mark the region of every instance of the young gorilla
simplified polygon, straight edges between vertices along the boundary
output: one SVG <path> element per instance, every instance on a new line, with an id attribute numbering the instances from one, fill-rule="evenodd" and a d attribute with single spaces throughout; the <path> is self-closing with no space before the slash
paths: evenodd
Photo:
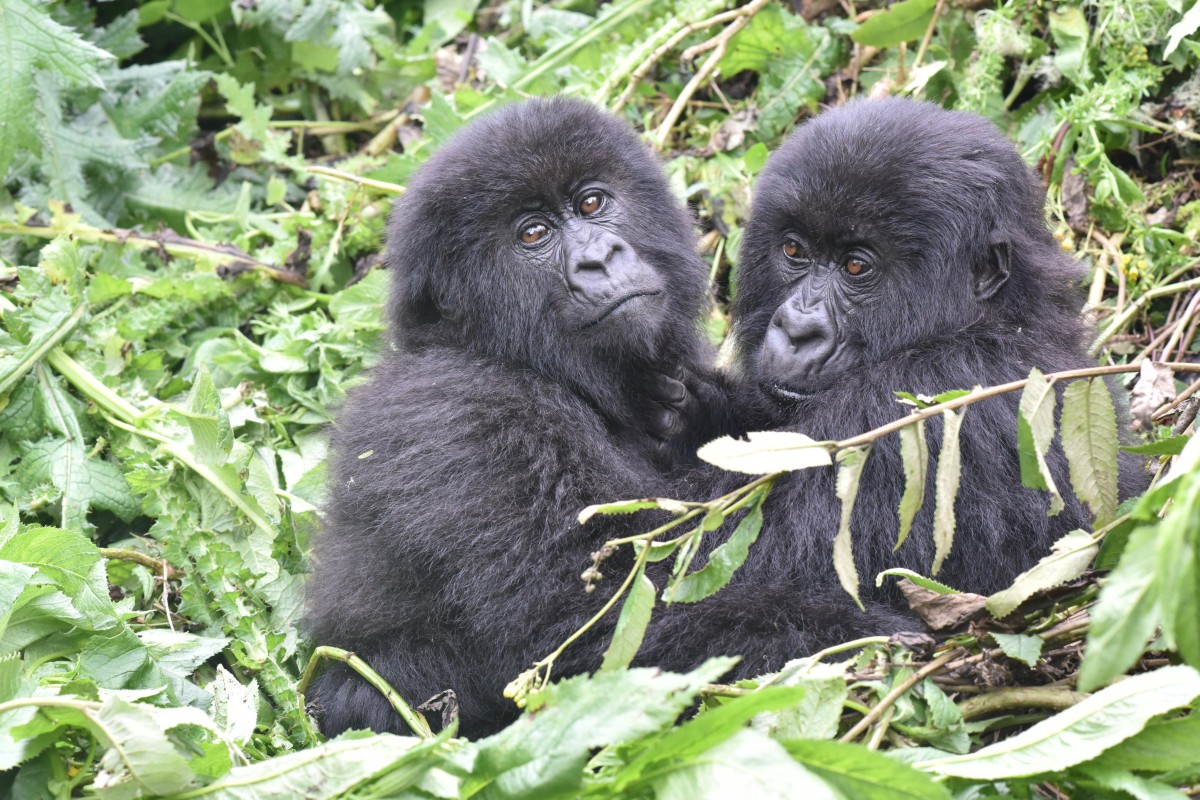
<path id="1" fill-rule="evenodd" d="M 912 410 L 896 401 L 894 389 L 929 394 L 1023 379 L 1034 366 L 1045 372 L 1094 366 L 1085 349 L 1091 332 L 1081 318 L 1080 268 L 1050 235 L 1044 220 L 1044 191 L 1011 144 L 981 117 L 906 100 L 855 102 L 804 124 L 770 159 L 759 179 L 738 265 L 739 291 L 732 310 L 740 369 L 765 400 L 765 414 L 749 426 L 790 428 L 818 439 L 845 439 L 899 418 Z M 1048 495 L 1022 487 L 1016 443 L 1018 393 L 970 405 L 960 431 L 962 475 L 956 503 L 957 535 L 952 552 L 937 577 L 956 588 L 986 594 L 1006 587 L 1069 530 L 1089 527 L 1089 514 L 1069 490 L 1065 457 L 1056 445 L 1047 460 L 1067 505 L 1057 516 L 1047 516 Z M 873 578 L 882 569 L 901 565 L 928 575 L 932 561 L 933 474 L 942 422 L 930 419 L 931 457 L 928 497 L 905 544 L 893 554 L 904 482 L 897 435 L 877 440 L 867 463 L 850 526 L 864 598 L 899 602 L 894 586 L 876 592 Z M 793 561 L 807 583 L 831 582 L 831 542 L 840 516 L 832 469 L 792 473 L 778 483 L 764 509 L 766 519 L 757 557 Z M 1127 490 L 1136 482 L 1136 467 L 1122 478 Z"/>
<path id="2" fill-rule="evenodd" d="M 711 385 L 693 379 L 712 361 L 698 322 L 708 301 L 705 265 L 696 256 L 692 222 L 669 190 L 660 165 L 626 125 L 582 103 L 555 100 L 526 102 L 494 113 L 462 130 L 416 174 L 391 221 L 387 246 L 393 286 L 389 310 L 394 347 L 339 412 L 332 440 L 332 489 L 309 589 L 308 622 L 314 641 L 355 650 L 412 704 L 453 688 L 461 705 L 461 733 L 475 736 L 495 730 L 518 712 L 501 694 L 505 684 L 562 641 L 602 604 L 605 591 L 585 595 L 579 575 L 605 539 L 644 530 L 645 519 L 627 517 L 577 525 L 576 514 L 589 504 L 665 492 L 669 465 L 725 426 L 722 420 L 702 418 Z M 328 736 L 352 727 L 402 732 L 404 725 L 382 694 L 340 665 L 320 676 L 308 696 Z M 556 677 L 597 667 L 610 631 L 600 630 L 571 648 L 556 667 Z"/>

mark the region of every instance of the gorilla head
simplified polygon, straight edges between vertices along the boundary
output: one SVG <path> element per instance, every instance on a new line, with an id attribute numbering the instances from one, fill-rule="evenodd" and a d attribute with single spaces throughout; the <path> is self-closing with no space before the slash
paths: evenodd
<path id="1" fill-rule="evenodd" d="M 848 370 L 871 367 L 934 339 L 976 326 L 992 331 L 1050 322 L 1030 318 L 1050 311 L 1071 333 L 1083 330 L 1074 318 L 1080 299 L 1072 285 L 1079 269 L 1056 245 L 1044 224 L 1044 191 L 1008 140 L 983 118 L 902 99 L 850 103 L 805 123 L 772 157 L 757 183 L 754 211 L 745 233 L 734 314 L 744 369 L 778 400 L 799 401 L 839 381 Z"/>
<path id="2" fill-rule="evenodd" d="M 618 403 L 611 390 L 635 380 L 633 372 L 649 363 L 688 362 L 697 337 L 699 313 L 707 299 L 704 266 L 695 253 L 692 221 L 672 197 L 657 160 L 624 123 L 582 102 L 555 99 L 527 101 L 501 110 L 464 128 L 419 171 L 394 217 L 389 231 L 390 265 L 397 277 L 390 310 L 396 336 L 407 346 L 458 344 L 508 361 L 528 365 L 611 408 Z"/>

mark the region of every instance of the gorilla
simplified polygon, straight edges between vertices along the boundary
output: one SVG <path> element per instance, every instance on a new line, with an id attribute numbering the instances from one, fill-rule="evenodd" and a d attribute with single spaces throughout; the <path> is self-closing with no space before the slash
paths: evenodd
<path id="1" fill-rule="evenodd" d="M 391 346 L 364 384 L 351 391 L 332 428 L 331 490 L 307 596 L 307 626 L 315 642 L 349 648 L 365 659 L 412 705 L 452 688 L 461 706 L 460 733 L 475 736 L 496 730 L 518 712 L 501 694 L 506 683 L 559 644 L 602 605 L 606 591 L 586 594 L 579 576 L 605 540 L 642 531 L 645 519 L 609 518 L 579 526 L 575 516 L 588 504 L 666 493 L 672 468 L 729 425 L 720 380 L 708 372 L 715 355 L 701 333 L 700 320 L 709 300 L 706 268 L 696 254 L 693 222 L 672 193 L 654 156 L 625 124 L 583 103 L 556 99 L 528 101 L 492 113 L 461 130 L 417 172 L 391 218 L 385 250 L 393 285 L 388 306 Z M 320 675 L 309 692 L 310 705 L 327 736 L 352 728 L 401 732 L 405 726 L 381 694 L 341 664 Z M 577 642 L 556 665 L 556 677 L 598 667 L 612 624 Z M 609 564 L 628 566 L 620 553 Z"/>
<path id="2" fill-rule="evenodd" d="M 1056 242 L 1045 224 L 1043 188 L 1011 144 L 984 118 L 908 99 L 853 102 L 807 121 L 771 156 L 758 180 L 737 266 L 738 292 L 731 311 L 737 365 L 749 395 L 742 403 L 750 426 L 796 430 L 819 440 L 849 438 L 900 418 L 910 410 L 897 402 L 896 389 L 927 395 L 1024 379 L 1034 366 L 1045 372 L 1096 366 L 1085 351 L 1092 332 L 1082 318 L 1081 268 Z M 1069 490 L 1066 460 L 1056 441 L 1047 461 L 1067 507 L 1049 517 L 1047 494 L 1022 487 L 1017 445 L 1018 392 L 970 405 L 960 431 L 962 475 L 956 506 L 956 541 L 937 578 L 959 589 L 989 595 L 1038 561 L 1060 535 L 1090 525 L 1090 515 Z M 872 578 L 883 569 L 903 566 L 928 575 L 933 559 L 933 479 L 942 426 L 940 418 L 926 422 L 930 453 L 928 496 L 905 543 L 894 554 L 904 477 L 897 435 L 877 439 L 867 462 L 850 524 L 864 599 L 878 603 L 863 616 L 885 626 L 878 604 L 900 604 L 894 584 L 876 592 Z M 763 560 L 791 564 L 795 580 L 805 585 L 832 582 L 831 544 L 840 516 L 833 470 L 812 470 L 784 475 L 764 508 L 764 531 L 744 571 L 764 570 Z M 1126 496 L 1137 490 L 1137 464 L 1125 461 L 1120 485 Z M 813 646 L 829 643 L 828 631 L 816 625 Z"/>

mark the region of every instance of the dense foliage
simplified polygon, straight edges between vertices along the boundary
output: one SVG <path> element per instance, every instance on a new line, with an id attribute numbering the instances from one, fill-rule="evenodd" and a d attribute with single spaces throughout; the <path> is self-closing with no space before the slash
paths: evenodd
<path id="1" fill-rule="evenodd" d="M 1200 444 L 1193 436 L 1200 323 L 1200 131 L 1200 3 L 1189 0 L 800 2 L 524 0 L 165 0 L 97 3 L 0 0 L 0 786 L 16 797 L 553 797 L 1177 797 L 1200 779 Z M 324 425 L 379 346 L 386 274 L 376 269 L 386 212 L 414 169 L 463 122 L 505 101 L 560 92 L 590 99 L 627 117 L 663 154 L 676 189 L 696 211 L 718 301 L 708 329 L 721 340 L 751 184 L 769 152 L 800 119 L 857 94 L 905 94 L 990 116 L 1046 178 L 1056 236 L 1092 268 L 1087 312 L 1099 321 L 1098 364 L 1127 366 L 1142 452 L 1159 460 L 1152 489 L 1120 509 L 1109 490 L 1116 450 L 1111 418 L 1085 380 L 1069 386 L 1059 413 L 1042 375 L 1025 385 L 1020 443 L 1029 487 L 1051 491 L 1038 464 L 1055 434 L 1075 449 L 1071 483 L 1098 516 L 1097 533 L 1073 533 L 1009 591 L 979 599 L 912 574 L 912 596 L 938 637 L 861 641 L 848 662 L 820 653 L 759 681 L 719 687 L 719 660 L 686 675 L 627 669 L 654 598 L 634 574 L 605 671 L 540 688 L 535 669 L 514 685 L 534 713 L 485 741 L 352 734 L 324 743 L 305 714 L 298 687 L 315 645 L 299 632 L 304 572 L 324 486 Z M 665 546 L 682 561 L 675 599 L 715 596 L 752 543 L 768 476 L 736 496 L 622 504 L 601 513 L 659 504 L 697 527 Z M 764 464 L 761 450 L 709 451 L 714 460 L 764 474 L 840 461 L 839 497 L 852 502 L 865 439 L 814 446 L 792 439 L 788 458 Z M 959 386 L 936 398 L 902 397 L 921 411 L 912 421 L 986 401 L 992 392 Z M 721 558 L 691 565 L 700 538 L 734 513 L 746 515 Z M 905 435 L 913 474 L 923 470 L 916 424 Z"/>

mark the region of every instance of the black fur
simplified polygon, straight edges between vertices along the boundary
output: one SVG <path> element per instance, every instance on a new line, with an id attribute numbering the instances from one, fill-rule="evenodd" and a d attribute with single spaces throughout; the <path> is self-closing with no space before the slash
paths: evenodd
<path id="1" fill-rule="evenodd" d="M 1085 350 L 1092 332 L 1081 318 L 1080 266 L 1055 242 L 1044 221 L 1044 190 L 1011 144 L 981 117 L 907 100 L 858 101 L 820 116 L 801 126 L 770 159 L 759 179 L 738 262 L 738 292 L 732 312 L 739 366 L 751 391 L 772 385 L 786 366 L 761 356 L 773 316 L 809 277 L 804 255 L 788 259 L 784 239 L 794 233 L 817 253 L 840 253 L 827 263 L 845 272 L 846 260 L 859 246 L 875 260 L 869 281 L 857 285 L 842 273 L 843 286 L 867 287 L 853 303 L 837 293 L 824 307 L 836 320 L 836 349 L 815 360 L 804 396 L 791 401 L 752 397 L 745 407 L 766 411 L 749 426 L 787 428 L 821 439 L 844 439 L 895 420 L 912 409 L 897 402 L 894 389 L 927 394 L 1023 379 L 1034 366 L 1046 372 L 1096 366 Z M 1065 459 L 1056 441 L 1048 462 L 1067 505 L 1058 516 L 1047 517 L 1048 495 L 1022 487 L 1016 445 L 1018 392 L 969 406 L 961 430 L 962 478 L 956 502 L 957 528 L 953 550 L 937 577 L 960 589 L 987 594 L 1003 588 L 1045 554 L 1054 541 L 1072 529 L 1089 527 L 1089 514 L 1071 494 Z M 928 575 L 932 561 L 933 478 L 942 425 L 939 419 L 927 423 L 931 443 L 930 480 L 925 502 L 906 543 L 893 554 L 904 480 L 896 434 L 878 440 L 869 458 L 852 519 L 853 543 L 864 598 L 899 604 L 894 585 L 876 592 L 873 579 L 880 570 L 899 565 Z M 780 481 L 767 504 L 764 535 L 753 558 L 791 565 L 801 583 L 833 586 L 831 544 L 840 519 L 832 468 L 790 474 Z M 1121 485 L 1128 496 L 1139 482 L 1137 464 L 1126 464 Z M 992 274 L 1003 283 L 993 293 L 976 291 L 975 276 Z M 814 647 L 833 641 L 829 630 L 816 631 Z M 1009 274 L 994 270 L 998 253 Z"/>
<path id="2" fill-rule="evenodd" d="M 654 434 L 673 433 L 677 452 L 693 451 L 698 440 L 723 422 L 699 420 L 680 434 L 669 407 L 681 375 L 693 390 L 691 408 L 722 407 L 702 402 L 712 385 L 694 382 L 713 357 L 701 334 L 700 319 L 708 301 L 705 266 L 696 255 L 692 221 L 671 193 L 657 160 L 626 125 L 580 102 L 529 101 L 494 113 L 463 129 L 417 173 L 393 216 L 388 236 L 392 349 L 339 413 L 332 438 L 331 493 L 309 590 L 308 624 L 315 643 L 347 647 L 362 656 L 413 705 L 453 688 L 461 705 L 462 734 L 490 733 L 517 714 L 515 706 L 500 695 L 505 684 L 562 641 L 603 603 L 605 590 L 585 595 L 579 575 L 605 539 L 644 530 L 645 518 L 600 519 L 581 528 L 575 517 L 588 504 L 665 493 L 667 466 Z M 604 181 L 612 200 L 596 227 L 627 242 L 667 289 L 611 323 L 583 328 L 561 268 L 517 241 L 522 214 L 536 206 L 554 207 L 576 194 L 582 181 Z M 403 723 L 377 691 L 340 665 L 320 676 L 308 696 L 327 735 L 352 727 L 403 732 Z M 559 677 L 598 666 L 607 628 L 570 649 L 554 672 Z M 568 248 L 579 220 L 543 216 L 555 232 L 547 247 Z M 622 552 L 605 569 L 613 573 L 629 563 Z M 655 391 L 669 375 L 664 407 Z"/>

